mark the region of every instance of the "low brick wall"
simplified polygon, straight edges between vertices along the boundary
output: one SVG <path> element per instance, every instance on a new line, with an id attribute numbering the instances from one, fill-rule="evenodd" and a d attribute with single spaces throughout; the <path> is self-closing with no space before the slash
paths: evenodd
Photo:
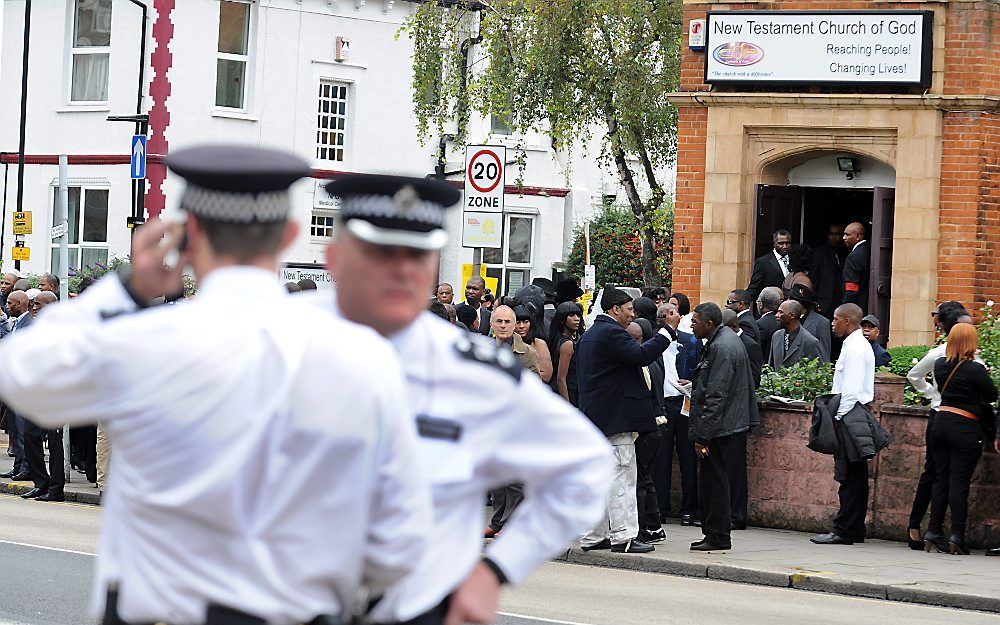
<path id="1" fill-rule="evenodd" d="M 812 412 L 811 404 L 766 401 L 760 403 L 762 425 L 753 429 L 748 441 L 749 519 L 751 525 L 821 533 L 828 532 L 838 507 L 837 486 L 833 479 L 833 457 L 813 452 L 806 447 Z M 883 427 L 893 435 L 895 442 L 871 462 L 871 493 L 868 522 L 869 536 L 893 540 L 905 540 L 910 506 L 926 453 L 924 439 L 928 409 L 902 405 L 903 378 L 879 373 L 872 409 Z M 991 451 L 983 454 L 973 480 L 967 540 L 973 547 L 1000 546 L 1000 456 Z M 679 472 L 675 467 L 674 500 L 679 502 Z"/>

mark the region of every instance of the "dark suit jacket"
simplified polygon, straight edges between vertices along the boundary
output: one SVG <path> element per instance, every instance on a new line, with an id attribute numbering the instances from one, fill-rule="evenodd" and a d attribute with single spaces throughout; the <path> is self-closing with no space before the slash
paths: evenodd
<path id="1" fill-rule="evenodd" d="M 19 318 L 15 323 L 10 332 L 15 332 L 24 328 L 28 327 L 32 322 L 33 318 L 30 313 L 26 313 L 26 314 Z"/>
<path id="2" fill-rule="evenodd" d="M 746 349 L 750 365 L 755 390 L 759 387 L 761 379 L 763 360 L 763 356 L 761 346 L 744 331 L 739 336 L 743 343 Z"/>
<path id="3" fill-rule="evenodd" d="M 752 275 L 747 289 L 755 300 L 763 289 L 769 286 L 781 287 L 783 283 L 785 276 L 772 249 L 765 255 L 756 259 L 754 263 Z"/>
<path id="4" fill-rule="evenodd" d="M 576 348 L 579 409 L 607 436 L 627 432 L 652 431 L 656 429 L 649 389 L 647 387 L 640 367 L 654 363 L 672 341 L 659 332 L 640 346 L 612 317 L 602 314 L 597 316 L 591 328 L 587 329 Z"/>
<path id="5" fill-rule="evenodd" d="M 864 313 L 868 313 L 868 297 L 870 258 L 871 253 L 869 241 L 863 241 L 850 253 L 845 261 L 843 273 L 843 303 L 854 303 L 861 307 Z"/>
<path id="6" fill-rule="evenodd" d="M 702 343 L 692 334 L 684 332 L 678 331 L 677 340 L 679 344 L 678 352 L 676 360 L 676 368 L 679 379 L 691 381 L 693 379 L 700 356 L 702 347 Z"/>
<path id="7" fill-rule="evenodd" d="M 814 257 L 813 265 L 810 273 L 820 310 L 826 318 L 831 318 L 836 307 L 842 303 L 843 289 L 843 266 L 846 255 L 846 249 L 840 246 L 835 249 L 826 244 L 813 249 Z"/>
<path id="8" fill-rule="evenodd" d="M 766 355 L 770 352 L 770 348 L 772 336 L 778 328 L 775 312 L 771 311 L 763 315 L 757 322 L 762 353 Z"/>
<path id="9" fill-rule="evenodd" d="M 760 331 L 752 312 L 750 311 L 746 311 L 738 315 L 739 328 L 746 334 L 760 345 Z"/>
<path id="10" fill-rule="evenodd" d="M 804 359 L 822 359 L 822 348 L 819 340 L 803 327 L 800 328 L 795 337 L 790 342 L 787 353 L 784 348 L 784 338 L 786 331 L 780 328 L 773 337 L 768 360 L 769 365 L 776 370 L 786 366 L 790 366 Z"/>
<path id="11" fill-rule="evenodd" d="M 801 323 L 802 327 L 815 337 L 819 341 L 820 347 L 820 358 L 825 362 L 831 362 L 832 330 L 830 320 L 815 311 L 811 311 L 805 319 Z M 772 337 L 772 347 L 774 339 Z"/>
<path id="12" fill-rule="evenodd" d="M 490 326 L 491 314 L 489 310 L 487 310 L 485 306 L 481 305 L 478 310 L 480 325 L 477 333 L 485 335 L 489 335 L 490 331 Z M 462 302 L 456 306 L 456 309 L 460 307 L 467 307 L 470 305 L 466 302 Z"/>

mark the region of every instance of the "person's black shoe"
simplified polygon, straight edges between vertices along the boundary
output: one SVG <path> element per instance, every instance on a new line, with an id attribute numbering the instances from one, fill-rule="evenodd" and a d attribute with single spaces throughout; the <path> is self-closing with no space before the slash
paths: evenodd
<path id="1" fill-rule="evenodd" d="M 710 542 L 706 539 L 692 544 L 690 548 L 691 551 L 707 552 L 714 551 L 723 551 L 732 549 L 732 545 L 720 545 Z"/>
<path id="2" fill-rule="evenodd" d="M 731 522 L 731 530 L 739 531 L 747 529 L 747 524 L 744 522 Z"/>
<path id="3" fill-rule="evenodd" d="M 605 550 L 613 548 L 609 539 L 605 539 L 593 545 L 585 546 L 581 546 L 583 551 L 600 550 Z"/>
<path id="4" fill-rule="evenodd" d="M 924 542 L 922 538 L 913 538 L 912 533 L 915 530 L 919 537 L 920 534 L 920 528 L 908 528 L 907 533 L 907 542 L 908 546 L 911 550 L 915 550 L 920 551 L 924 550 Z"/>
<path id="5" fill-rule="evenodd" d="M 39 488 L 33 488 L 33 489 L 21 495 L 22 498 L 27 499 L 31 499 L 39 497 L 47 493 L 46 491 Z"/>
<path id="6" fill-rule="evenodd" d="M 1000 556 L 1000 547 L 996 547 L 998 548 L 994 548 L 986 550 L 985 555 L 988 556 Z"/>
<path id="7" fill-rule="evenodd" d="M 35 501 L 56 502 L 65 502 L 65 495 L 62 493 L 55 493 L 49 492 L 44 494 L 37 497 Z"/>
<path id="8" fill-rule="evenodd" d="M 811 538 L 810 541 L 815 544 L 826 545 L 853 545 L 854 541 L 848 539 L 831 532 L 830 533 L 823 535 Z"/>
<path id="9" fill-rule="evenodd" d="M 11 477 L 11 481 L 32 481 L 29 473 L 25 472 Z"/>
<path id="10" fill-rule="evenodd" d="M 943 535 L 929 531 L 924 534 L 924 545 L 925 551 L 929 553 L 935 550 L 940 553 L 950 553 L 950 545 Z"/>
<path id="11" fill-rule="evenodd" d="M 611 551 L 617 553 L 648 553 L 654 551 L 655 548 L 651 545 L 647 544 L 636 539 L 632 539 L 622 543 L 611 545 Z"/>
<path id="12" fill-rule="evenodd" d="M 653 530 L 640 530 L 638 537 L 640 541 L 649 544 L 660 542 L 666 540 L 666 533 L 661 527 Z"/>
<path id="13" fill-rule="evenodd" d="M 949 538 L 948 542 L 949 544 L 949 553 L 952 555 L 970 555 L 970 550 L 966 547 L 963 534 L 953 532 Z"/>
<path id="14" fill-rule="evenodd" d="M 701 526 L 701 522 L 692 515 L 688 514 L 682 515 L 680 524 L 683 526 Z"/>
<path id="15" fill-rule="evenodd" d="M 6 479 L 13 478 L 15 474 L 13 470 L 10 471 L 2 473 L 0 473 L 0 478 L 4 478 Z"/>

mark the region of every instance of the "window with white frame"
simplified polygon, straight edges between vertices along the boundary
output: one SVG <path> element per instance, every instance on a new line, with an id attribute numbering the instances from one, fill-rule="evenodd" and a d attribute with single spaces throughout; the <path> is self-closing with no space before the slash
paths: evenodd
<path id="1" fill-rule="evenodd" d="M 337 211 L 328 209 L 313 209 L 311 216 L 310 231 L 310 236 L 313 242 L 325 244 L 333 237 Z"/>
<path id="2" fill-rule="evenodd" d="M 251 7 L 249 1 L 237 0 L 221 0 L 219 4 L 219 19 L 216 94 L 215 104 L 219 107 L 244 110 L 246 106 L 250 51 Z"/>
<path id="3" fill-rule="evenodd" d="M 112 11 L 112 0 L 74 0 L 72 22 L 70 100 L 75 103 L 107 103 L 108 97 Z"/>
<path id="4" fill-rule="evenodd" d="M 346 140 L 347 132 L 348 100 L 350 93 L 350 84 L 329 80 L 321 80 L 319 84 L 316 141 L 316 157 L 320 160 L 340 162 L 345 161 Z"/>
<path id="5" fill-rule="evenodd" d="M 521 214 L 506 214 L 502 248 L 483 248 L 482 262 L 487 266 L 487 277 L 498 278 L 500 294 L 513 296 L 521 288 L 529 284 L 533 261 L 533 252 L 535 220 L 533 216 Z"/>
<path id="6" fill-rule="evenodd" d="M 75 270 L 93 266 L 97 263 L 106 264 L 108 260 L 108 220 L 109 190 L 105 187 L 83 186 L 69 186 L 68 191 L 68 228 L 69 268 Z M 53 240 L 51 247 L 50 271 L 56 274 L 59 270 L 59 249 L 58 240 Z M 59 215 L 59 190 L 53 187 L 52 222 L 54 226 L 62 221 Z"/>

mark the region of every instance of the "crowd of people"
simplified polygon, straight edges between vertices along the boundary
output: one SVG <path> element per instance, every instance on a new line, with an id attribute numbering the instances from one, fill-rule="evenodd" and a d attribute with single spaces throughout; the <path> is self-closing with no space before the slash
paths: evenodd
<path id="1" fill-rule="evenodd" d="M 7 455 L 13 459 L 13 468 L 0 476 L 15 481 L 30 481 L 34 486 L 22 497 L 41 501 L 64 501 L 65 471 L 63 429 L 41 427 L 28 416 L 19 413 L 4 405 L 0 405 L 0 426 L 8 435 Z M 31 287 L 29 280 L 14 273 L 5 273 L 0 279 L 0 341 L 29 327 L 43 308 L 59 300 L 60 279 L 52 274 L 44 274 L 39 279 L 37 288 Z M 99 441 L 97 428 L 94 424 L 70 429 L 70 464 L 100 489 L 104 482 L 109 450 L 106 439 Z M 93 283 L 93 279 L 85 278 L 80 285 L 81 292 Z M 45 459 L 46 444 L 49 451 L 48 463 Z"/>
<path id="2" fill-rule="evenodd" d="M 840 506 L 829 533 L 811 539 L 818 544 L 864 543 L 869 486 L 868 461 L 891 441 L 866 406 L 873 400 L 875 371 L 892 361 L 882 342 L 881 320 L 867 311 L 864 226 L 830 226 L 827 243 L 819 249 L 793 244 L 787 231 L 773 233 L 773 252 L 757 260 L 749 287 L 729 292 L 724 308 L 708 301 L 692 308 L 688 296 L 653 287 L 634 300 L 625 291 L 610 286 L 603 291 L 600 313 L 590 328 L 584 327 L 579 285 L 571 278 L 555 283 L 540 277 L 511 297 L 500 298 L 495 308 L 484 300 L 485 280 L 473 276 L 465 286 L 466 300 L 455 305 L 453 286 L 439 283 L 429 309 L 467 331 L 493 335 L 555 391 L 587 415 L 606 436 L 619 462 L 604 521 L 581 539 L 583 550 L 606 549 L 626 553 L 646 553 L 666 537 L 661 526 L 668 516 L 678 516 L 682 525 L 701 525 L 705 538 L 690 547 L 694 550 L 730 549 L 732 531 L 747 528 L 747 432 L 760 422 L 756 398 L 764 364 L 777 371 L 805 360 L 836 363 L 831 391 L 838 403 L 817 402 L 817 421 L 828 418 L 830 437 L 823 452 L 835 456 L 834 477 L 839 484 Z M 992 447 L 996 392 L 982 363 L 976 359 L 976 336 L 971 317 L 958 302 L 945 302 L 934 314 L 939 333 L 950 341 L 935 348 L 910 372 L 910 380 L 930 401 L 936 413 L 928 422 L 927 463 L 916 492 L 909 532 L 910 547 L 964 554 L 969 484 L 985 440 Z M 492 493 L 495 515 L 483 534 L 489 539 L 499 534 L 513 507 L 524 498 L 517 484 Z M 673 514 L 670 493 L 675 454 L 681 474 L 680 508 Z M 941 524 L 948 509 L 952 515 L 951 534 L 946 537 Z M 926 534 L 920 528 L 929 505 L 932 515 Z M 937 380 L 947 392 L 943 409 Z"/>

